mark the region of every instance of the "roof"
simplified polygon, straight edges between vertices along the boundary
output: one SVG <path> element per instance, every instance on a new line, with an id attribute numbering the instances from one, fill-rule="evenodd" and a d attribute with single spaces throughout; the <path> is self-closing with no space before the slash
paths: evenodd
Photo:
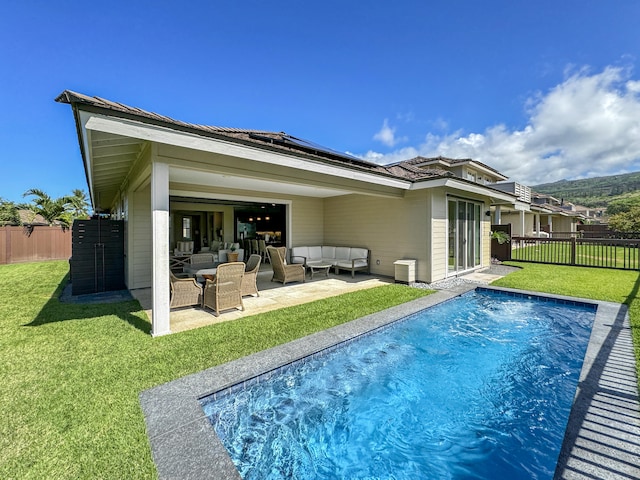
<path id="1" fill-rule="evenodd" d="M 501 175 L 497 170 L 470 159 L 448 159 L 440 156 L 432 159 L 420 157 L 388 165 L 381 165 L 352 156 L 291 135 L 285 132 L 277 132 L 255 129 L 246 129 L 195 124 L 174 119 L 170 117 L 102 98 L 65 90 L 55 100 L 72 106 L 74 113 L 80 146 L 85 164 L 88 184 L 92 185 L 87 168 L 88 160 L 83 141 L 83 125 L 80 119 L 80 111 L 129 120 L 182 132 L 259 148 L 263 150 L 289 154 L 305 160 L 323 163 L 339 167 L 411 183 L 440 178 L 454 178 L 465 183 L 469 183 L 445 169 L 449 166 L 462 163 L 471 163 Z M 100 189 L 104 193 L 103 198 L 95 199 L 90 187 L 92 202 L 96 208 L 96 202 L 108 203 L 114 196 L 121 179 L 125 178 L 136 154 L 141 150 L 143 140 L 136 140 L 132 138 L 126 146 L 131 156 L 117 164 L 105 153 L 103 162 L 110 162 L 103 170 L 109 172 L 110 177 L 104 180 L 106 175 L 100 175 Z M 120 180 L 114 180 L 113 174 L 118 169 Z M 104 149 L 103 145 L 97 145 L 99 149 Z M 92 156 L 94 170 L 96 163 Z"/>
<path id="2" fill-rule="evenodd" d="M 462 159 L 454 159 L 441 156 L 435 157 L 425 157 L 419 156 L 412 159 L 404 161 L 398 163 L 410 164 L 415 166 L 442 165 L 446 167 L 450 167 L 467 163 L 472 164 L 490 171 L 500 177 L 507 178 L 497 170 L 479 161 L 470 158 Z"/>
<path id="3" fill-rule="evenodd" d="M 75 107 L 79 105 L 85 110 L 108 112 L 113 115 L 198 134 L 249 144 L 257 145 L 261 147 L 292 153 L 303 154 L 319 160 L 342 164 L 383 174 L 389 174 L 383 166 L 343 153 L 328 148 L 283 132 L 275 132 L 256 129 L 248 129 L 195 124 L 186 122 L 135 107 L 131 107 L 123 104 L 98 97 L 92 97 L 65 89 L 54 101 L 69 104 Z"/>

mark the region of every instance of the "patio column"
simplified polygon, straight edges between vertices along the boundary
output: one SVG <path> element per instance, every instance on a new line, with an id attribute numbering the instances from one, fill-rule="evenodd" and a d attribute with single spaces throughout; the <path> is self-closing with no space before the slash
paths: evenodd
<path id="1" fill-rule="evenodd" d="M 501 207 L 502 206 L 498 205 L 495 207 L 494 218 L 494 223 L 497 225 L 501 225 Z"/>
<path id="2" fill-rule="evenodd" d="M 550 237 L 553 231 L 553 228 L 552 215 L 548 215 L 548 217 L 547 215 L 549 231 Z"/>
<path id="3" fill-rule="evenodd" d="M 536 213 L 534 219 L 535 217 L 535 230 L 538 235 L 539 235 L 540 231 L 540 214 L 538 213 Z"/>
<path id="4" fill-rule="evenodd" d="M 522 210 L 520 210 L 519 213 L 519 224 L 520 234 L 521 236 L 525 236 L 525 212 Z"/>
<path id="5" fill-rule="evenodd" d="M 160 336 L 170 333 L 170 299 L 169 276 L 169 170 L 168 164 L 152 161 L 151 178 L 152 241 L 152 336 Z"/>

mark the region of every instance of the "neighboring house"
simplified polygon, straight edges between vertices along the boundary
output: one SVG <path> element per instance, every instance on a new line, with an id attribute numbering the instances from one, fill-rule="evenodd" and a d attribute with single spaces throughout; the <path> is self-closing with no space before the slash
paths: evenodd
<path id="1" fill-rule="evenodd" d="M 371 272 L 394 277 L 394 260 L 416 259 L 416 280 L 432 282 L 490 265 L 490 205 L 519 206 L 517 195 L 496 189 L 494 182 L 506 179 L 499 172 L 474 160 L 428 159 L 420 158 L 385 166 L 378 165 L 313 144 L 284 133 L 195 125 L 95 97 L 65 91 L 55 100 L 72 106 L 92 204 L 96 212 L 106 212 L 125 222 L 125 278 L 128 289 L 152 288 L 152 334 L 159 335 L 170 333 L 169 289 L 169 256 L 177 241 L 189 238 L 199 247 L 215 240 L 232 241 L 255 231 L 268 232 L 289 247 L 301 245 L 344 245 L 365 247 L 371 250 Z"/>
<path id="2" fill-rule="evenodd" d="M 493 216 L 493 223 L 501 225 L 511 224 L 511 236 L 546 236 L 555 232 L 559 235 L 575 234 L 577 230 L 577 225 L 587 219 L 583 211 L 572 204 L 548 195 L 533 192 L 530 187 L 514 182 L 502 182 L 494 186 L 502 191 L 509 192 L 517 196 L 518 202 L 513 205 L 502 206 L 496 205 L 492 208 Z"/>
<path id="3" fill-rule="evenodd" d="M 20 219 L 21 225 L 34 225 L 32 226 L 41 225 L 49 225 L 49 222 L 41 215 L 36 213 L 31 210 L 25 209 L 19 209 L 18 212 Z"/>

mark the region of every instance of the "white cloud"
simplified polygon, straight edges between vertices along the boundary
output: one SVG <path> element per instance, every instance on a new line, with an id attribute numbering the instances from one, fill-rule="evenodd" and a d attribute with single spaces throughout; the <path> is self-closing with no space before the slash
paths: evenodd
<path id="1" fill-rule="evenodd" d="M 382 127 L 373 137 L 373 139 L 379 141 L 385 145 L 392 147 L 399 143 L 399 142 L 406 141 L 406 137 L 396 138 L 395 133 L 397 128 L 389 126 L 388 119 L 385 119 Z"/>
<path id="2" fill-rule="evenodd" d="M 464 135 L 460 132 L 447 135 L 428 134 L 421 146 L 407 147 L 388 154 L 366 153 L 362 157 L 382 164 L 410 158 L 417 155 L 430 156 L 442 155 L 453 158 L 473 158 L 497 169 L 515 181 L 532 185 L 559 180 L 640 171 L 640 81 L 630 79 L 630 71 L 621 68 L 610 67 L 594 75 L 583 69 L 569 75 L 565 81 L 544 94 L 539 93 L 524 102 L 530 119 L 522 130 L 513 130 L 504 125 L 494 125 L 483 132 Z M 390 146 L 396 145 L 395 132 L 385 121 L 382 129 L 375 138 Z"/>

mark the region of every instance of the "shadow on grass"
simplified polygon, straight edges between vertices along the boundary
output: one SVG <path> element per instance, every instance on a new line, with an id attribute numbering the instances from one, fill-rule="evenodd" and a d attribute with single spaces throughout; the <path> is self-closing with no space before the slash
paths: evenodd
<path id="1" fill-rule="evenodd" d="M 629 308 L 636 299 L 640 286 L 640 276 L 612 321 L 594 325 L 593 335 L 602 340 L 596 351 L 587 353 L 584 363 L 591 365 L 582 379 L 574 402 L 554 478 L 640 478 L 640 468 L 636 462 L 640 452 L 640 421 L 635 356 L 631 328 L 627 320 Z"/>
<path id="2" fill-rule="evenodd" d="M 98 297 L 95 301 L 80 303 L 71 302 L 67 303 L 60 301 L 60 297 L 70 281 L 68 273 L 58 285 L 51 299 L 47 301 L 36 317 L 24 326 L 34 327 L 61 322 L 88 319 L 105 316 L 115 316 L 146 334 L 151 334 L 151 325 L 146 319 L 134 314 L 141 313 L 142 309 L 138 301 L 134 299 L 122 301 L 111 301 L 107 303 L 101 303 Z"/>

